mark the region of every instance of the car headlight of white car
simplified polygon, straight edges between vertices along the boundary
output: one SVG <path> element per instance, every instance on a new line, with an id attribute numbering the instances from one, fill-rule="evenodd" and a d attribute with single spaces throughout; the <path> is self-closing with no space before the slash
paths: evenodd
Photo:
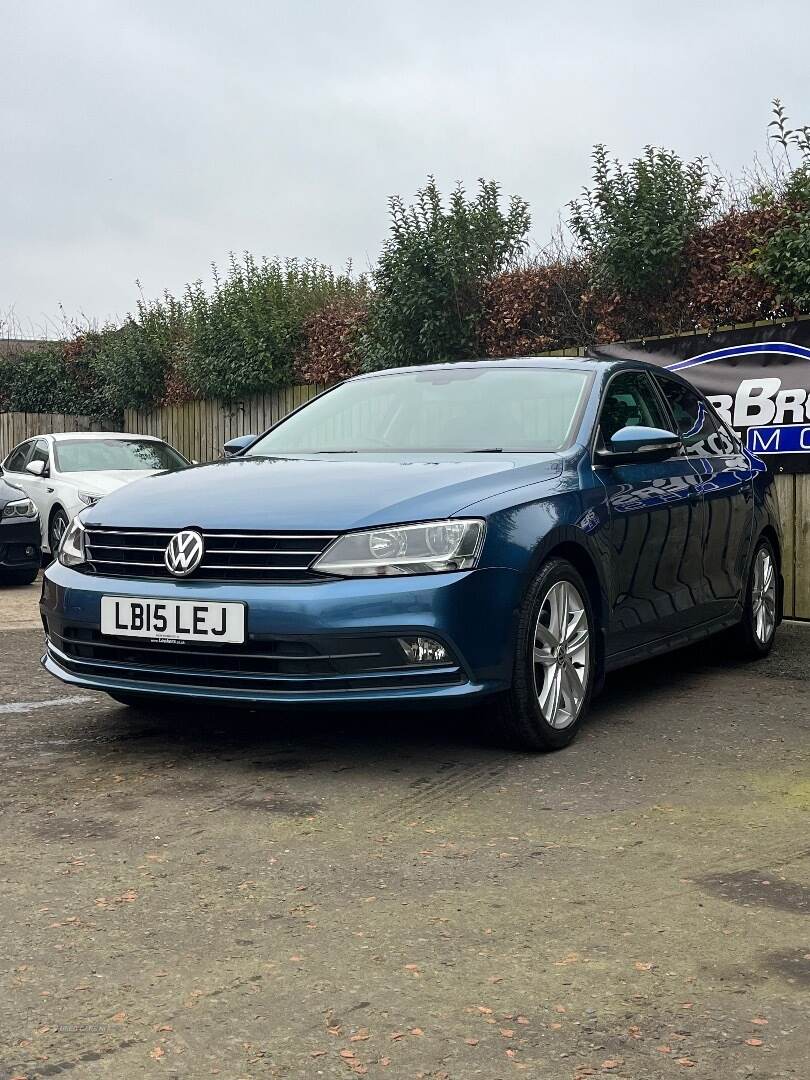
<path id="1" fill-rule="evenodd" d="M 69 567 L 80 565 L 86 562 L 85 549 L 85 528 L 78 519 L 74 519 L 63 535 L 57 554 L 58 561 L 63 565 Z"/>
<path id="2" fill-rule="evenodd" d="M 96 504 L 102 496 L 94 493 L 79 490 L 78 495 L 79 500 L 86 506 L 91 507 L 96 505 Z"/>
<path id="3" fill-rule="evenodd" d="M 37 508 L 31 499 L 28 497 L 8 502 L 2 509 L 0 516 L 3 520 L 14 520 L 25 519 L 30 520 L 36 518 L 38 514 Z"/>
<path id="4" fill-rule="evenodd" d="M 313 570 L 345 577 L 368 577 L 434 573 L 473 569 L 477 563 L 484 536 L 484 521 L 480 519 L 446 519 L 419 524 L 385 527 L 360 532 L 348 533 L 338 537 L 313 565 Z"/>

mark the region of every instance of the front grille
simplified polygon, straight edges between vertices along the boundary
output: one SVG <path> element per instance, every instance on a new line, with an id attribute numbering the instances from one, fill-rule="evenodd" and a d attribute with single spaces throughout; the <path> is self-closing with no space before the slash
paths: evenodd
<path id="1" fill-rule="evenodd" d="M 95 629 L 67 626 L 60 633 L 49 624 L 49 648 L 59 664 L 78 675 L 95 676 L 149 683 L 202 686 L 220 689 L 249 689 L 290 693 L 311 693 L 319 690 L 338 691 L 452 684 L 464 681 L 459 667 L 454 662 L 424 669 L 405 664 L 401 647 L 394 636 L 328 637 L 309 639 L 252 638 L 243 645 L 210 645 L 192 642 L 180 644 L 102 635 Z"/>
<path id="2" fill-rule="evenodd" d="M 336 537 L 335 533 L 281 533 L 204 530 L 203 535 L 205 552 L 201 565 L 186 580 L 258 582 L 301 581 L 319 577 L 311 569 L 311 565 Z M 103 527 L 88 527 L 86 531 L 87 572 L 106 576 L 179 580 L 168 572 L 163 556 L 170 540 L 178 529 L 118 529 Z"/>

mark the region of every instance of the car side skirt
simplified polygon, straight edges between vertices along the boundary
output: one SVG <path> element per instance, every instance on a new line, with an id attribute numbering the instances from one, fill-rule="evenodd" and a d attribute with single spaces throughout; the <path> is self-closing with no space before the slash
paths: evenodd
<path id="1" fill-rule="evenodd" d="M 743 617 L 743 607 L 737 603 L 732 611 L 722 618 L 687 629 L 676 634 L 655 640 L 622 652 L 606 656 L 605 661 L 605 672 L 611 672 L 644 660 L 691 645 L 737 625 Z"/>

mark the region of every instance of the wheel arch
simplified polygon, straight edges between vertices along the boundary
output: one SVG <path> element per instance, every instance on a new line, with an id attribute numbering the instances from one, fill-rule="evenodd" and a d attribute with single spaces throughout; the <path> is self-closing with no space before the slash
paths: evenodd
<path id="1" fill-rule="evenodd" d="M 782 553 L 780 539 L 776 530 L 770 522 L 762 528 L 758 539 L 767 538 L 771 544 L 774 550 L 780 570 L 782 566 Z"/>
<path id="2" fill-rule="evenodd" d="M 573 536 L 566 530 L 548 538 L 540 547 L 533 561 L 533 575 L 537 573 L 542 565 L 550 559 L 557 558 L 565 559 L 577 570 L 585 583 L 593 609 L 596 623 L 597 657 L 596 688 L 600 688 L 604 680 L 609 606 L 608 596 L 603 575 L 595 556 L 577 536 Z"/>
<path id="3" fill-rule="evenodd" d="M 764 538 L 770 542 L 775 555 L 777 566 L 777 585 L 778 593 L 777 616 L 777 625 L 781 624 L 784 614 L 785 585 L 783 571 L 783 554 L 779 536 L 772 523 L 768 522 L 761 530 L 753 546 L 753 551 L 755 552 L 760 540 Z"/>

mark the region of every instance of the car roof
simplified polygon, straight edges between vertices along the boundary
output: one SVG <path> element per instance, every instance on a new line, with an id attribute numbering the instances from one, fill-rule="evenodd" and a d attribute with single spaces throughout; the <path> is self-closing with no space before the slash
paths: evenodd
<path id="1" fill-rule="evenodd" d="M 606 371 L 641 368 L 660 373 L 665 370 L 659 365 L 654 364 L 639 357 L 623 358 L 606 355 L 589 354 L 585 356 L 535 356 L 469 360 L 446 363 L 428 364 L 386 369 L 355 376 L 354 379 L 364 379 L 411 372 L 450 370 L 460 368 L 504 368 L 574 370 L 591 372 L 595 370 Z"/>
<path id="2" fill-rule="evenodd" d="M 145 435 L 132 433 L 88 431 L 90 432 L 73 432 L 47 433 L 45 437 L 49 437 L 55 441 L 87 440 L 106 439 L 132 439 L 154 441 L 164 441 L 156 436 Z"/>

